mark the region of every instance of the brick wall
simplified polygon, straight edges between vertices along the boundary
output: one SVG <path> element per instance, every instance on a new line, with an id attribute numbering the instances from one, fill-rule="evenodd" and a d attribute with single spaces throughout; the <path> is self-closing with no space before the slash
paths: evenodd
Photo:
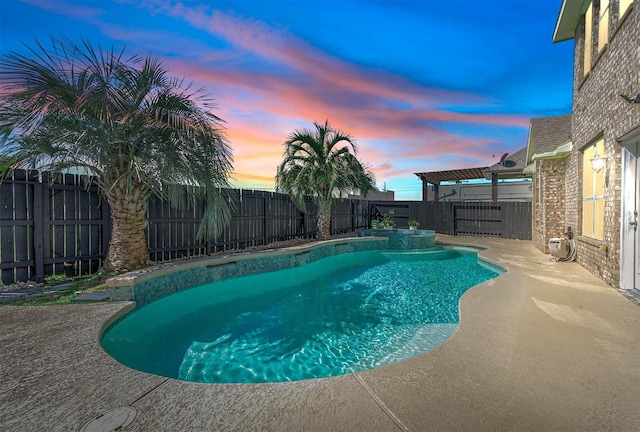
<path id="1" fill-rule="evenodd" d="M 576 28 L 574 66 L 572 131 L 573 151 L 566 164 L 566 201 L 565 218 L 567 225 L 575 226 L 577 250 L 577 262 L 612 286 L 619 287 L 620 271 L 621 178 L 621 148 L 616 139 L 640 124 L 640 104 L 630 104 L 620 97 L 621 93 L 628 95 L 640 91 L 640 6 L 636 0 L 622 18 L 618 16 L 618 0 L 611 0 L 612 11 L 609 28 L 609 44 L 597 53 L 597 38 L 590 41 L 596 45 L 592 52 L 591 70 L 585 77 L 583 67 L 585 39 L 584 34 L 584 16 Z M 581 235 L 582 179 L 582 149 L 591 144 L 600 134 L 604 137 L 607 166 L 605 174 L 605 227 L 603 239 L 594 239 Z"/>
<path id="2" fill-rule="evenodd" d="M 566 208 L 565 203 L 566 199 L 566 172 L 567 158 L 536 161 L 535 172 L 533 183 L 533 219 L 532 240 L 535 246 L 543 252 L 548 254 L 548 242 L 551 237 L 563 237 L 567 227 L 565 220 Z"/>

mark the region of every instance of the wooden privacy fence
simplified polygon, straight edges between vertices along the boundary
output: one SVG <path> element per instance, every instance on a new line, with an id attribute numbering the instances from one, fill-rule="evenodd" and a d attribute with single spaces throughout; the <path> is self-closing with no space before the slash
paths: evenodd
<path id="1" fill-rule="evenodd" d="M 106 254 L 110 237 L 110 208 L 95 186 L 87 187 L 82 176 L 68 174 L 54 178 L 50 174 L 31 171 L 15 170 L 10 177 L 0 183 L 0 280 L 6 284 L 34 279 L 41 282 L 45 276 L 64 273 L 68 275 L 92 273 L 99 269 Z M 230 199 L 235 203 L 230 224 L 220 236 L 204 244 L 198 242 L 195 235 L 203 212 L 203 203 L 198 203 L 186 210 L 176 210 L 165 201 L 150 199 L 148 214 L 149 222 L 146 233 L 151 261 L 159 261 L 269 244 L 275 241 L 316 236 L 317 208 L 311 202 L 307 202 L 307 213 L 300 212 L 285 195 L 266 191 L 230 190 Z M 367 205 L 358 200 L 334 199 L 332 213 L 332 234 L 347 232 L 366 226 L 369 220 Z"/>
<path id="2" fill-rule="evenodd" d="M 199 203 L 188 210 L 180 211 L 170 206 L 168 202 L 152 199 L 149 205 L 149 225 L 147 231 L 147 239 L 151 261 L 159 261 L 236 249 L 242 249 L 294 238 L 310 238 L 316 236 L 317 208 L 310 200 L 305 201 L 307 212 L 303 213 L 292 203 L 288 196 L 274 192 L 234 189 L 229 192 L 233 210 L 229 226 L 216 238 L 205 244 L 197 242 L 195 235 L 203 213 L 203 205 Z M 368 220 L 367 207 L 358 200 L 344 199 L 333 199 L 331 234 L 347 232 L 366 226 Z"/>
<path id="3" fill-rule="evenodd" d="M 10 177 L 0 183 L 0 275 L 2 283 L 31 280 L 41 281 L 45 276 L 64 273 L 68 275 L 93 273 L 99 269 L 107 252 L 111 229 L 109 207 L 94 185 L 87 187 L 82 176 L 67 174 L 53 178 L 49 173 L 15 170 Z M 317 207 L 307 200 L 307 212 L 302 214 L 285 195 L 272 192 L 235 189 L 229 191 L 230 200 L 234 203 L 230 225 L 216 238 L 204 244 L 197 241 L 196 232 L 203 213 L 203 203 L 197 203 L 187 210 L 178 210 L 158 199 L 150 199 L 146 235 L 151 261 L 161 261 L 270 244 L 275 241 L 312 237 L 316 235 Z M 410 219 L 418 220 L 421 228 L 452 235 L 503 237 L 513 239 L 531 239 L 531 202 L 461 202 L 363 201 L 356 199 L 334 199 L 332 211 L 332 234 L 351 232 L 370 225 L 371 217 L 377 214 L 386 215 L 393 209 L 397 228 L 406 228 Z"/>
<path id="4" fill-rule="evenodd" d="M 433 202 L 395 201 L 393 202 L 372 202 L 370 211 L 373 216 L 379 211 L 382 215 L 388 214 L 389 210 L 394 210 L 396 224 L 399 228 L 408 227 L 408 220 L 417 220 L 420 224 L 420 228 L 434 230 L 438 233 L 450 235 L 493 237 L 513 239 L 530 240 L 532 233 L 532 209 L 530 201 L 514 202 L 515 201 L 493 203 L 489 202 Z"/>
<path id="5" fill-rule="evenodd" d="M 61 175 L 54 183 L 47 172 L 40 175 L 33 171 L 15 170 L 9 178 L 0 183 L 0 269 L 3 283 L 33 279 L 40 281 L 47 275 L 68 272 L 90 273 L 97 270 L 109 244 L 105 234 L 110 229 L 107 205 L 101 201 L 96 186 L 87 188 L 80 175 Z"/>

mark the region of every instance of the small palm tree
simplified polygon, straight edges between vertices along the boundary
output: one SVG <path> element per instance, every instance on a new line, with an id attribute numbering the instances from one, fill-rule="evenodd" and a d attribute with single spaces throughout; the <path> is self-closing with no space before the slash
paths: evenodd
<path id="1" fill-rule="evenodd" d="M 232 154 L 219 119 L 210 111 L 215 107 L 202 90 L 193 89 L 193 84 L 169 75 L 156 58 L 133 56 L 125 60 L 123 51 L 95 49 L 86 42 L 79 46 L 64 38 L 54 39 L 48 48 L 36 41 L 36 47 L 29 47 L 29 56 L 13 52 L 0 59 L 1 92 L 0 106 L 0 174 L 6 174 L 13 168 L 59 171 L 78 167 L 95 181 L 111 207 L 112 233 L 105 269 L 118 271 L 138 269 L 148 264 L 148 252 L 144 232 L 147 222 L 146 214 L 149 195 L 156 195 L 176 205 L 187 205 L 197 197 L 206 199 L 206 211 L 198 231 L 200 240 L 215 235 L 230 221 L 230 207 L 224 191 L 229 187 L 228 176 L 232 168 Z"/>
<path id="2" fill-rule="evenodd" d="M 332 236 L 330 232 L 332 198 L 337 194 L 357 190 L 364 196 L 373 189 L 375 181 L 372 173 L 356 158 L 357 148 L 354 138 L 346 133 L 332 128 L 327 121 L 322 125 L 314 122 L 315 130 L 297 130 L 292 133 L 284 144 L 285 148 L 284 158 L 277 171 L 276 182 L 276 190 L 287 194 L 301 211 L 306 212 L 305 197 L 309 196 L 318 207 L 317 238 L 328 239 Z"/>

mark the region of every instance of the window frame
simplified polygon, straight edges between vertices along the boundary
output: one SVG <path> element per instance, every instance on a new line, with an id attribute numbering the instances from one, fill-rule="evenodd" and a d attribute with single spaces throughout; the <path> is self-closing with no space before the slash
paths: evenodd
<path id="1" fill-rule="evenodd" d="M 595 157 L 596 151 L 598 157 L 605 157 L 604 137 L 602 135 L 592 141 L 587 146 L 582 149 L 582 158 L 583 162 L 582 173 L 582 235 L 597 240 L 604 240 L 605 204 L 605 180 L 607 167 L 606 166 L 597 173 L 591 166 L 591 159 Z"/>
<path id="2" fill-rule="evenodd" d="M 583 67 L 585 76 L 590 72 L 591 68 L 591 62 L 593 39 L 593 2 L 591 1 L 585 13 L 585 24 L 584 47 L 584 62 Z"/>
<path id="3" fill-rule="evenodd" d="M 609 31 L 608 31 L 610 16 L 610 7 L 611 3 L 610 0 L 600 0 L 599 8 L 598 21 L 598 52 L 601 52 L 608 43 L 609 39 Z"/>

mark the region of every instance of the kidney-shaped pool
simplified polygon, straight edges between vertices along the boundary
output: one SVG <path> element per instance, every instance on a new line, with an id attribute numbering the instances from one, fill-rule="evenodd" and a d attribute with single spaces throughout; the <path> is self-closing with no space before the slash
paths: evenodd
<path id="1" fill-rule="evenodd" d="M 369 251 L 340 254 L 294 268 L 235 278 L 195 287 L 160 299 L 135 310 L 118 321 L 103 334 L 102 343 L 105 350 L 122 364 L 141 371 L 187 381 L 210 383 L 254 383 L 292 381 L 333 376 L 370 369 L 402 360 L 432 349 L 447 340 L 457 330 L 459 298 L 472 286 L 499 275 L 502 271 L 479 260 L 475 249 L 438 246 L 429 250 L 411 251 Z"/>

